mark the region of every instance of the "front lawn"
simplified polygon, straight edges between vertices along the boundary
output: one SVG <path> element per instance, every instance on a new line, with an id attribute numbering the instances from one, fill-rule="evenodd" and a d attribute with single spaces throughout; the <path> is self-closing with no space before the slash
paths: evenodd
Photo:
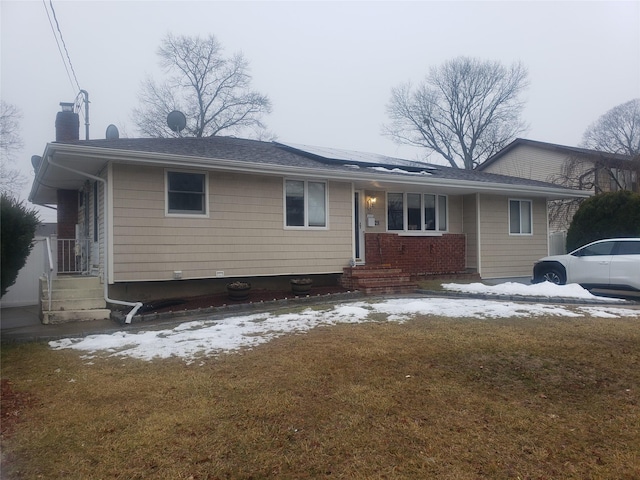
<path id="1" fill-rule="evenodd" d="M 382 315 L 375 322 L 318 327 L 304 334 L 288 334 L 249 350 L 202 357 L 190 363 L 178 358 L 148 361 L 98 354 L 89 361 L 73 350 L 55 351 L 43 343 L 2 347 L 2 378 L 8 391 L 3 396 L 2 479 L 260 479 L 264 478 L 509 479 L 640 479 L 640 318 L 546 317 L 483 320 L 420 315 L 403 323 L 387 322 Z"/>

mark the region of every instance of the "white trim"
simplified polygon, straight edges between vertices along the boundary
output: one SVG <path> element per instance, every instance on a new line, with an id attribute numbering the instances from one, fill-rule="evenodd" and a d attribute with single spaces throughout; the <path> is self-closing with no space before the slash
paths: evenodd
<path id="1" fill-rule="evenodd" d="M 531 199 L 517 198 L 513 198 L 509 197 L 508 200 L 507 217 L 508 215 L 507 222 L 508 234 L 511 236 L 534 236 L 533 225 L 533 202 Z M 513 201 L 521 202 L 518 204 L 520 205 L 518 213 L 519 213 L 519 230 L 521 230 L 517 233 L 511 233 L 511 202 Z M 530 232 L 522 233 L 522 225 L 521 206 L 522 202 L 528 203 L 530 207 L 530 215 L 529 219 L 530 223 Z"/>
<path id="2" fill-rule="evenodd" d="M 545 202 L 545 208 L 546 220 L 545 225 L 546 229 L 547 249 L 547 256 L 551 255 L 550 254 L 551 241 L 550 236 L 551 234 L 549 230 L 549 202 Z"/>
<path id="3" fill-rule="evenodd" d="M 407 230 L 401 231 L 389 231 L 389 233 L 395 233 L 399 236 L 408 237 L 440 237 L 448 233 L 447 232 L 441 231 L 423 231 L 415 230 L 417 231 Z"/>
<path id="4" fill-rule="evenodd" d="M 312 231 L 329 230 L 329 182 L 326 180 L 321 180 L 302 178 L 283 177 L 283 230 L 299 230 Z M 293 226 L 287 225 L 287 191 L 286 189 L 288 181 L 303 182 L 304 220 L 302 226 Z M 308 226 L 309 218 L 309 201 L 308 186 L 309 182 L 314 183 L 319 183 L 324 184 L 324 200 L 325 226 Z"/>
<path id="5" fill-rule="evenodd" d="M 481 220 L 481 197 L 479 192 L 475 194 L 476 198 L 476 217 L 477 247 L 477 256 L 476 260 L 477 266 L 477 271 L 478 275 L 482 278 L 482 243 L 481 239 L 482 235 Z"/>
<path id="6" fill-rule="evenodd" d="M 366 265 L 366 250 L 365 246 L 366 242 L 366 231 L 367 225 L 365 191 L 364 189 L 356 189 L 352 182 L 352 192 L 351 196 L 352 200 L 352 218 L 351 216 L 353 245 L 352 252 L 352 257 L 356 265 Z M 357 227 L 358 239 L 360 250 L 360 258 L 356 257 L 355 244 L 356 233 L 355 220 L 355 196 L 356 192 L 358 195 L 359 226 Z"/>
<path id="7" fill-rule="evenodd" d="M 387 233 L 393 233 L 404 236 L 440 236 L 449 233 L 449 210 L 450 208 L 449 195 L 440 193 L 405 191 L 385 191 L 385 220 Z M 393 230 L 389 229 L 388 213 L 389 205 L 388 194 L 402 194 L 403 198 L 403 229 L 399 230 Z M 407 195 L 420 195 L 420 228 L 415 230 L 407 229 L 408 223 L 408 206 Z M 424 229 L 424 216 L 425 206 L 424 197 L 429 194 L 435 198 L 435 229 Z M 443 230 L 440 229 L 440 197 L 446 198 L 445 215 L 446 228 Z"/>
<path id="8" fill-rule="evenodd" d="M 108 275 L 106 280 L 108 284 L 112 284 L 115 282 L 114 271 L 114 227 L 114 215 L 113 200 L 114 196 L 113 191 L 113 163 L 109 162 L 107 170 L 107 179 L 106 186 L 104 183 L 102 188 L 107 188 L 108 193 L 106 197 L 107 204 L 106 208 L 108 220 L 105 224 L 104 219 L 103 221 L 104 235 L 107 235 L 107 251 L 103 253 L 107 257 L 104 262 L 108 262 Z M 103 212 L 105 210 L 103 206 Z"/>
<path id="9" fill-rule="evenodd" d="M 441 233 L 449 233 L 449 221 L 450 213 L 449 215 L 450 210 L 449 203 L 449 195 L 445 194 L 436 194 L 436 215 L 438 227 L 437 231 Z M 443 230 L 440 229 L 440 215 L 439 211 L 440 207 L 440 202 L 439 197 L 445 197 L 445 216 L 446 228 Z"/>

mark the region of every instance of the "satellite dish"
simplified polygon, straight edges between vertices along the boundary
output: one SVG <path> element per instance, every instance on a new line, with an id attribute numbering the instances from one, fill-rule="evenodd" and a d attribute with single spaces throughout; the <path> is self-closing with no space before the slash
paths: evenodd
<path id="1" fill-rule="evenodd" d="M 186 127 L 186 118 L 184 114 L 180 111 L 174 110 L 168 114 L 167 119 L 167 124 L 169 128 L 173 131 L 178 133 Z"/>
<path id="2" fill-rule="evenodd" d="M 113 139 L 119 139 L 119 133 L 118 129 L 115 125 L 111 124 L 107 126 L 106 133 L 106 139 L 110 140 Z"/>
<path id="3" fill-rule="evenodd" d="M 31 162 L 34 170 L 36 172 L 38 171 L 42 160 L 42 157 L 37 155 L 33 155 L 31 158 Z"/>

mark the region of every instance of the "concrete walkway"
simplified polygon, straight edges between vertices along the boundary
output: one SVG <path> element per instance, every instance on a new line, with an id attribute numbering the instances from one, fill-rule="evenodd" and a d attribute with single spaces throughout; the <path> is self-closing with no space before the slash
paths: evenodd
<path id="1" fill-rule="evenodd" d="M 82 322 L 72 322 L 63 324 L 47 325 L 42 324 L 39 315 L 39 308 L 37 304 L 31 306 L 1 308 L 0 313 L 0 342 L 5 343 L 19 343 L 37 341 L 45 341 L 68 337 L 85 336 L 90 334 L 115 332 L 123 329 L 122 325 L 112 320 L 97 320 Z"/>

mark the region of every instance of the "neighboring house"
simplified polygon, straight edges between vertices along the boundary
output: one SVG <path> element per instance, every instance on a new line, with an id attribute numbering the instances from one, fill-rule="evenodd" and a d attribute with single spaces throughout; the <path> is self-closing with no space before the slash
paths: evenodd
<path id="1" fill-rule="evenodd" d="M 494 155 L 478 166 L 477 171 L 506 175 L 549 182 L 597 193 L 621 190 L 639 191 L 639 160 L 629 156 L 518 138 Z M 567 199 L 561 202 L 555 201 L 550 207 L 551 223 L 550 221 L 550 232 L 562 232 L 568 229 L 573 214 L 579 205 L 580 199 Z"/>
<path id="2" fill-rule="evenodd" d="M 75 253 L 75 267 L 106 279 L 110 297 L 132 300 L 160 298 L 188 286 L 191 292 L 234 278 L 275 280 L 284 276 L 340 275 L 350 268 L 393 267 L 414 277 L 474 271 L 484 278 L 509 277 L 531 275 L 533 261 L 548 254 L 547 233 L 547 202 L 553 199 L 584 198 L 591 194 L 533 180 L 408 161 L 371 154 L 225 137 L 195 138 L 78 140 L 77 119 L 70 119 L 72 140 L 65 139 L 65 127 L 57 128 L 58 141 L 47 145 L 36 172 L 29 200 L 36 204 L 58 206 L 58 240 L 67 239 L 71 244 L 57 249 Z"/>

